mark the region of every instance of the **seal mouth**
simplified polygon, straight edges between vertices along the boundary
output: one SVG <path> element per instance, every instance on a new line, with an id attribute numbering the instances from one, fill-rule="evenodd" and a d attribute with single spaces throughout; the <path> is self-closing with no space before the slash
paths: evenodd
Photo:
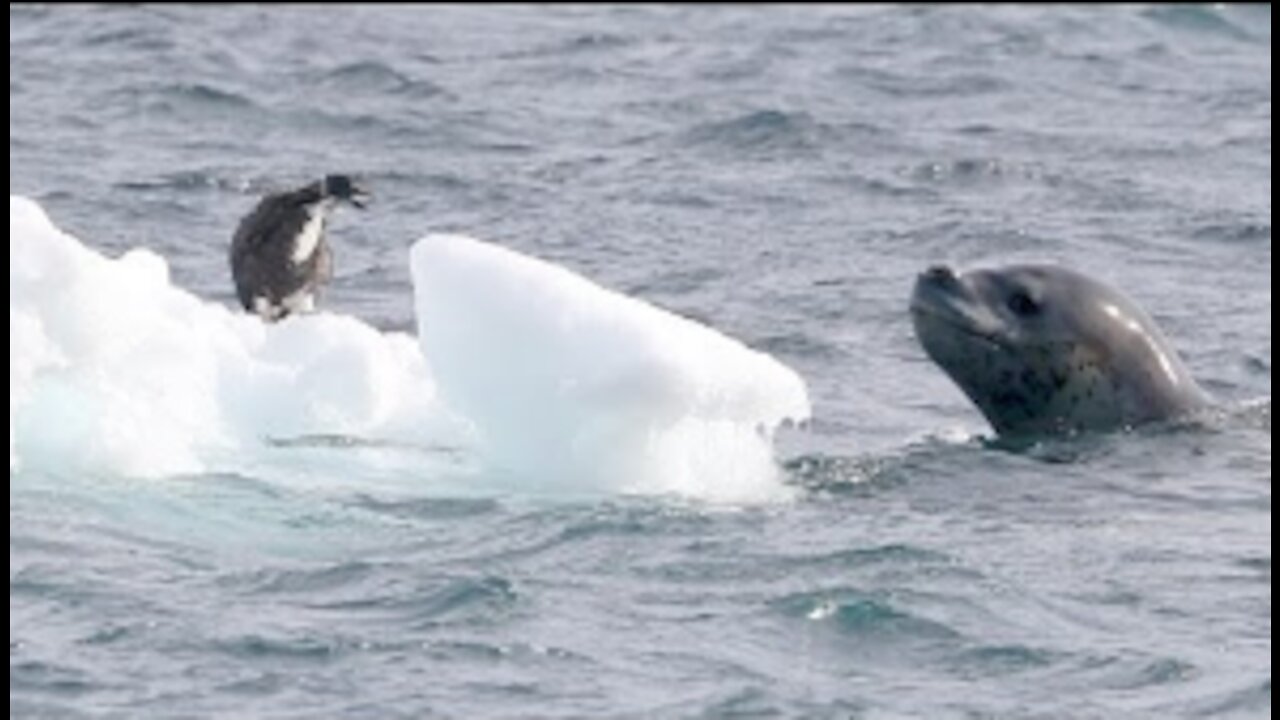
<path id="1" fill-rule="evenodd" d="M 913 302 L 910 308 L 911 313 L 918 323 L 926 322 L 979 341 L 994 348 L 1007 351 L 1011 349 L 1011 344 L 1007 341 L 992 333 L 981 331 L 957 316 L 954 311 L 941 311 L 926 305 Z"/>
<path id="2" fill-rule="evenodd" d="M 977 340 L 999 349 L 1010 350 L 1010 343 L 994 333 L 980 329 L 962 308 L 962 304 L 971 303 L 967 296 L 965 286 L 951 269 L 939 266 L 929 269 L 918 278 L 910 305 L 910 311 L 917 323 L 928 323 Z"/>

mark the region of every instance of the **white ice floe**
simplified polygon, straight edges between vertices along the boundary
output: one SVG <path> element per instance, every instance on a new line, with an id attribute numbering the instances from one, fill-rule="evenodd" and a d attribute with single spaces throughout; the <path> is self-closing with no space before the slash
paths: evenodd
<path id="1" fill-rule="evenodd" d="M 809 405 L 804 382 L 781 363 L 715 331 L 601 287 L 565 269 L 478 241 L 454 236 L 429 236 L 411 252 L 420 337 L 380 331 L 351 317 L 322 313 L 270 324 L 174 287 L 163 259 L 142 249 L 111 260 L 56 228 L 36 202 L 11 196 L 10 261 L 11 473 L 20 466 L 146 477 L 238 469 L 241 461 L 273 452 L 268 439 L 320 435 L 468 448 L 490 480 L 536 490 L 573 489 L 675 494 L 729 500 L 770 497 L 780 492 L 771 437 L 782 422 L 808 418 Z"/>
<path id="2" fill-rule="evenodd" d="M 412 264 L 420 342 L 446 402 L 474 423 L 487 456 L 501 468 L 551 484 L 609 483 L 632 491 L 682 493 L 705 497 L 750 497 L 778 489 L 771 435 L 783 421 L 807 419 L 810 409 L 805 385 L 798 375 L 774 359 L 706 327 L 599 286 L 563 268 L 494 245 L 459 236 L 424 237 L 413 249 Z"/>
<path id="3" fill-rule="evenodd" d="M 384 334 L 352 318 L 319 314 L 271 326 L 218 304 L 206 302 L 171 284 L 166 263 L 152 252 L 137 250 L 110 260 L 54 227 L 40 207 L 27 199 L 11 197 L 10 263 L 11 321 L 11 468 L 18 462 L 138 476 L 161 476 L 217 469 L 226 460 L 261 447 L 265 439 L 316 434 L 375 436 L 419 428 L 440 418 L 433 384 L 414 339 L 404 334 Z"/>

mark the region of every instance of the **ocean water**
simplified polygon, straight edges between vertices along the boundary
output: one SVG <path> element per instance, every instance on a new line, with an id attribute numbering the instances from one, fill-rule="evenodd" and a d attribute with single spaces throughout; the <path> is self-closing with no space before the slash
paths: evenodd
<path id="1" fill-rule="evenodd" d="M 392 332 L 415 329 L 408 246 L 428 231 L 467 232 L 556 263 L 730 334 L 796 368 L 808 382 L 815 420 L 778 438 L 789 500 L 735 505 L 663 494 L 532 489 L 518 472 L 475 479 L 432 459 L 348 437 L 314 438 L 267 447 L 260 471 L 145 478 L 88 472 L 10 471 L 10 718 L 761 718 L 1077 720 L 1271 717 L 1271 6 L 1011 7 L 1007 8 L 662 6 L 270 8 L 10 7 L 10 191 L 37 199 L 60 226 L 110 255 L 146 246 L 171 263 L 175 283 L 212 302 L 234 303 L 225 258 L 231 231 L 260 193 L 339 170 L 366 176 L 378 199 L 368 213 L 341 213 L 332 229 L 338 272 L 324 305 Z M 1222 409 L 1201 424 L 1008 449 L 987 442 L 984 422 L 915 344 L 905 306 L 916 272 L 940 261 L 966 266 L 1024 260 L 1068 263 L 1124 288 L 1155 316 Z"/>

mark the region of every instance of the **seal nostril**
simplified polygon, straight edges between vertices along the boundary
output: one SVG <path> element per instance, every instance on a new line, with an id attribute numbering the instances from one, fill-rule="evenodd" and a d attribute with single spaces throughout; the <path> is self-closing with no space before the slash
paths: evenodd
<path id="1" fill-rule="evenodd" d="M 926 281 L 938 284 L 947 284 L 955 281 L 955 274 L 949 267 L 938 265 L 930 268 L 924 273 L 923 277 Z"/>

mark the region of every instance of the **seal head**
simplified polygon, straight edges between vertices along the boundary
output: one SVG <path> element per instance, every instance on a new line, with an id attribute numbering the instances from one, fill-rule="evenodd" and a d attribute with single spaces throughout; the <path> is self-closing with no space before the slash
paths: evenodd
<path id="1" fill-rule="evenodd" d="M 1001 436 L 1036 436 L 1119 429 L 1180 416 L 1207 406 L 1208 399 L 1153 321 L 1138 305 L 1115 289 L 1078 272 L 1055 266 L 1024 265 L 957 273 L 946 267 L 935 267 L 919 276 L 910 305 L 916 333 L 927 355 L 959 385 Z"/>

